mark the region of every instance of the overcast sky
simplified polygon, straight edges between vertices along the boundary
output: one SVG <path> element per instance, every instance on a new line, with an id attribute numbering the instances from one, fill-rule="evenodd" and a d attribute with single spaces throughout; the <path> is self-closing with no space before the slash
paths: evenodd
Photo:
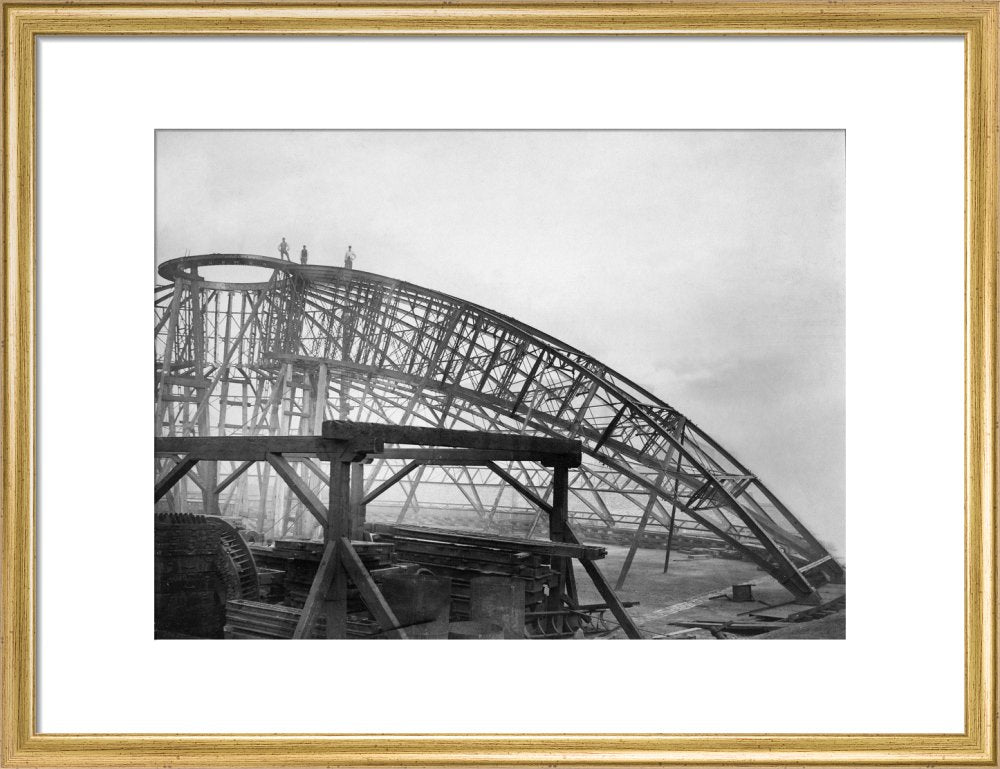
<path id="1" fill-rule="evenodd" d="M 288 238 L 294 259 L 306 243 L 312 264 L 341 264 L 348 244 L 357 254 L 355 267 L 437 289 L 511 315 L 598 358 L 684 412 L 758 475 L 834 551 L 843 555 L 845 482 L 845 138 L 842 131 L 723 132 L 719 131 L 207 132 L 163 131 L 157 133 L 157 262 L 183 255 L 216 252 L 276 255 L 279 239 Z"/>

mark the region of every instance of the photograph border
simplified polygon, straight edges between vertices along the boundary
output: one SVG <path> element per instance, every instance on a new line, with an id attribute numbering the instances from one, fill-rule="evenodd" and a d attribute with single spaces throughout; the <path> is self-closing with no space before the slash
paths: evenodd
<path id="1" fill-rule="evenodd" d="M 996 359 L 998 14 L 1000 2 L 729 2 L 697 3 L 442 4 L 438 3 L 219 3 L 203 6 L 174 3 L 3 3 L 3 349 L 2 614 L 0 758 L 1 766 L 190 766 L 225 767 L 304 766 L 749 765 L 996 765 Z M 246 35 L 585 35 L 962 35 L 965 47 L 965 728 L 962 734 L 232 734 L 40 734 L 36 727 L 36 257 L 36 41 L 39 36 Z"/>

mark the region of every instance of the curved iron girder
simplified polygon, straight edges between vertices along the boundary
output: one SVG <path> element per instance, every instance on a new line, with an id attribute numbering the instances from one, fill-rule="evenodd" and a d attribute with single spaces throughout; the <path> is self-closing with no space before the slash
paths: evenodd
<path id="1" fill-rule="evenodd" d="M 431 417 L 410 406 L 407 419 L 443 420 L 481 409 L 501 428 L 580 438 L 588 455 L 640 488 L 677 507 L 711 533 L 746 553 L 796 593 L 808 593 L 813 587 L 798 567 L 824 559 L 828 552 L 761 481 L 697 425 L 657 397 L 581 351 L 503 314 L 444 294 L 374 274 L 332 267 L 302 267 L 270 258 L 215 254 L 174 260 L 161 265 L 160 273 L 194 296 L 186 323 L 167 314 L 183 312 L 176 296 L 158 298 L 160 337 L 173 335 L 158 352 L 161 412 L 165 379 L 175 372 L 166 361 L 201 361 L 202 369 L 191 374 L 211 381 L 201 392 L 200 408 L 218 396 L 216 386 L 231 368 L 257 373 L 259 390 L 270 389 L 269 406 L 296 375 L 308 379 L 321 364 L 331 373 L 328 388 L 345 401 L 354 382 L 365 377 L 369 394 L 379 388 L 388 408 L 399 408 L 398 399 L 433 391 L 445 397 L 439 413 Z M 274 276 L 268 284 L 235 285 L 198 280 L 197 267 L 218 264 L 243 264 L 274 267 Z M 832 558 L 822 568 L 828 578 L 842 576 Z M 642 472 L 666 470 L 658 484 L 650 481 Z M 233 312 L 233 294 L 240 295 L 238 319 Z M 205 350 L 194 351 L 200 337 Z M 674 434 L 683 419 L 682 436 Z M 203 329 L 194 325 L 200 313 Z"/>

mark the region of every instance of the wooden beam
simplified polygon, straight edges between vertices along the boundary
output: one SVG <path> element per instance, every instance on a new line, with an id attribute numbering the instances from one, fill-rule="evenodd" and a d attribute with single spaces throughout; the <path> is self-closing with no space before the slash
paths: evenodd
<path id="1" fill-rule="evenodd" d="M 198 463 L 198 457 L 193 458 L 189 456 L 183 456 L 173 468 L 155 484 L 154 495 L 154 502 L 159 500 Z"/>
<path id="2" fill-rule="evenodd" d="M 552 504 L 549 513 L 549 539 L 555 542 L 567 542 L 569 529 L 568 516 L 568 469 L 564 467 L 556 467 L 553 472 L 552 487 Z M 567 596 L 572 566 L 565 557 L 552 557 L 552 566 L 559 575 L 559 579 L 556 585 L 550 589 L 546 602 L 547 607 L 551 612 L 562 609 L 563 597 Z"/>
<path id="3" fill-rule="evenodd" d="M 349 503 L 350 463 L 338 460 L 330 461 L 329 475 L 331 480 L 329 487 L 328 521 L 324 531 L 325 542 L 338 542 L 338 547 L 346 531 Z M 343 567 L 335 570 L 331 587 L 324 605 L 327 627 L 327 638 L 346 638 L 347 628 L 347 575 Z M 338 556 L 338 563 L 343 564 L 343 553 Z"/>
<path id="4" fill-rule="evenodd" d="M 363 502 L 364 492 L 364 473 L 365 465 L 361 463 L 351 463 L 350 492 L 348 518 L 346 533 L 349 539 L 356 540 L 362 540 L 364 536 L 364 527 L 366 516 L 366 507 Z"/>
<path id="5" fill-rule="evenodd" d="M 267 459 L 270 464 L 304 505 L 317 520 L 321 526 L 326 527 L 329 514 L 319 499 L 303 481 L 284 457 L 276 454 L 268 454 Z"/>
<path id="6" fill-rule="evenodd" d="M 401 629 L 399 622 L 358 555 L 349 539 L 342 537 L 339 544 L 340 558 L 347 573 L 354 583 L 367 607 L 381 628 L 390 638 L 407 639 L 405 631 Z"/>
<path id="7" fill-rule="evenodd" d="M 315 474 L 318 479 L 323 483 L 328 485 L 330 481 L 329 475 L 323 471 L 321 467 L 315 463 L 312 459 L 306 458 L 300 458 L 299 460 L 311 471 Z"/>
<path id="8" fill-rule="evenodd" d="M 540 498 L 516 479 L 493 462 L 487 462 L 486 467 L 507 483 L 526 499 L 540 509 L 551 515 L 554 507 Z"/>
<path id="9" fill-rule="evenodd" d="M 590 558 L 579 558 L 581 562 L 601 596 L 607 604 L 628 638 L 633 639 L 639 639 L 643 637 L 635 623 L 597 565 Z M 567 529 L 567 537 L 569 541 L 579 544 L 579 540 L 571 529 Z"/>
<path id="10" fill-rule="evenodd" d="M 219 494 L 235 481 L 252 466 L 256 463 L 256 460 L 247 460 L 239 465 L 229 476 L 215 487 L 215 493 Z"/>
<path id="11" fill-rule="evenodd" d="M 327 543 L 300 617 L 293 634 L 293 639 L 311 638 L 313 627 L 322 609 L 328 591 L 333 581 L 334 571 L 339 565 L 336 542 L 331 541 Z"/>
<path id="12" fill-rule="evenodd" d="M 344 441 L 327 440 L 316 436 L 258 435 L 257 436 L 161 437 L 154 438 L 154 453 L 159 454 L 186 454 L 199 460 L 267 461 L 269 454 L 299 454 L 327 459 L 359 454 L 377 453 L 384 448 L 381 442 L 361 438 Z"/>
<path id="13" fill-rule="evenodd" d="M 514 434 L 452 429 L 393 425 L 332 420 L 323 422 L 323 437 L 328 440 L 368 440 L 388 443 L 459 448 L 525 451 L 535 451 L 548 454 L 574 453 L 582 450 L 582 444 L 576 440 L 538 437 Z"/>
<path id="14" fill-rule="evenodd" d="M 560 542 L 523 539 L 482 534 L 465 533 L 422 527 L 372 523 L 369 527 L 372 532 L 390 537 L 397 537 L 401 539 L 420 539 L 489 548 L 513 552 L 525 552 L 536 553 L 552 556 L 563 556 L 573 558 L 588 558 L 596 561 L 607 556 L 606 548 L 594 545 L 584 545 L 574 542 L 564 541 Z"/>
<path id="15" fill-rule="evenodd" d="M 510 461 L 517 462 L 531 461 L 550 466 L 558 465 L 569 467 L 578 467 L 583 456 L 572 452 L 562 453 L 549 453 L 537 451 L 526 451 L 494 449 L 418 448 L 391 448 L 369 456 L 378 459 L 414 459 L 426 464 L 461 465 L 485 465 L 490 462 Z"/>
<path id="16" fill-rule="evenodd" d="M 420 466 L 420 462 L 412 461 L 396 472 L 376 488 L 363 497 L 361 505 L 367 505 L 386 491 L 407 475 Z"/>
<path id="17" fill-rule="evenodd" d="M 804 566 L 800 567 L 799 571 L 804 574 L 808 573 L 833 560 L 833 556 L 829 554 Z"/>

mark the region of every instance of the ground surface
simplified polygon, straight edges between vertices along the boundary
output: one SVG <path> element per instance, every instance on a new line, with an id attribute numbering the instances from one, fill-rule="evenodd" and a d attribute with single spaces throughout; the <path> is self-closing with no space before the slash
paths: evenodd
<path id="1" fill-rule="evenodd" d="M 776 629 L 755 638 L 845 638 L 845 625 L 842 612 L 825 620 L 790 623 L 788 617 L 807 608 L 793 602 L 793 597 L 772 578 L 753 564 L 736 560 L 672 553 L 668 573 L 663 573 L 664 551 L 639 548 L 624 585 L 618 592 L 623 601 L 639 601 L 639 605 L 628 610 L 647 638 L 715 638 L 709 630 L 685 628 L 672 623 L 688 621 L 702 621 L 747 623 L 761 621 L 750 612 L 770 614 Z M 614 587 L 628 551 L 628 547 L 605 544 L 609 556 L 598 564 L 609 581 Z M 602 599 L 582 569 L 577 568 L 580 603 L 601 603 Z M 754 602 L 734 602 L 728 598 L 733 584 L 752 584 Z M 843 587 L 833 586 L 823 590 L 825 600 L 831 600 L 843 594 Z M 614 618 L 607 612 L 608 626 L 615 626 Z M 622 637 L 620 630 L 607 637 Z"/>

